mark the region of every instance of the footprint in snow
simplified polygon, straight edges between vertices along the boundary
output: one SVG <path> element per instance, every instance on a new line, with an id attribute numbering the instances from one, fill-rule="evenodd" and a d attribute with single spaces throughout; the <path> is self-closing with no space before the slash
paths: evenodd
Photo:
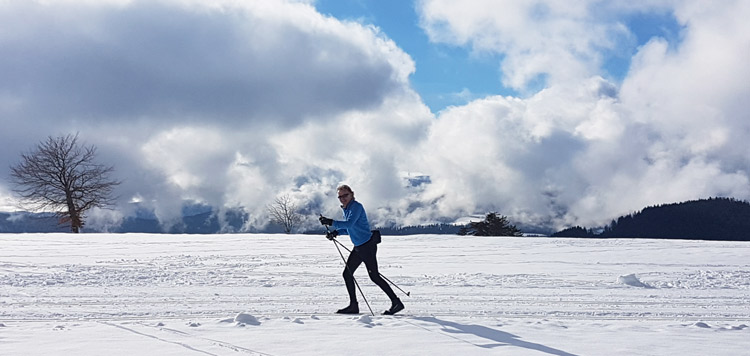
<path id="1" fill-rule="evenodd" d="M 372 319 L 369 315 L 364 315 L 357 318 L 357 321 L 362 323 L 366 325 L 364 326 L 371 328 L 375 326 L 375 325 Z"/>
<path id="2" fill-rule="evenodd" d="M 292 319 L 291 317 L 287 316 L 286 316 L 282 318 L 284 319 L 282 320 L 288 320 L 292 322 L 292 323 L 303 324 L 305 323 L 299 318 L 296 318 Z"/>

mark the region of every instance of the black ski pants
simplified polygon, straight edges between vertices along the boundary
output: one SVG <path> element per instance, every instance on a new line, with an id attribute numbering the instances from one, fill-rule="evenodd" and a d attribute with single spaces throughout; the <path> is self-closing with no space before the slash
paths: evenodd
<path id="1" fill-rule="evenodd" d="M 392 301 L 396 300 L 397 296 L 388 284 L 379 274 L 377 260 L 376 256 L 377 252 L 377 243 L 371 239 L 363 245 L 354 247 L 347 260 L 343 275 L 351 303 L 352 304 L 357 302 L 355 282 L 353 275 L 362 262 L 364 262 L 371 280 L 383 290 Z"/>

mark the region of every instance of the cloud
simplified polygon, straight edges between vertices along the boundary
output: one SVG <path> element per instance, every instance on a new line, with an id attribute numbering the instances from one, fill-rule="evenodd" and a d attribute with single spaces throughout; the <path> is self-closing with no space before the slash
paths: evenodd
<path id="1" fill-rule="evenodd" d="M 597 1 L 571 3 L 547 2 L 527 3 L 514 1 L 453 3 L 445 0 L 421 1 L 422 24 L 432 40 L 503 54 L 504 83 L 518 89 L 532 89 L 536 76 L 547 78 L 543 89 L 524 98 L 488 97 L 441 113 L 423 149 L 425 155 L 440 142 L 446 142 L 433 159 L 422 167 L 436 182 L 427 192 L 437 200 L 434 208 L 422 213 L 437 217 L 451 211 L 499 210 L 525 220 L 559 227 L 580 224 L 593 226 L 649 205 L 712 196 L 750 197 L 750 158 L 745 144 L 750 128 L 747 98 L 750 87 L 746 81 L 750 56 L 750 32 L 743 16 L 750 15 L 750 6 L 738 1 L 719 8 L 698 2 L 652 2 L 642 7 L 618 2 L 607 4 L 609 17 L 599 18 L 597 8 L 605 5 Z M 685 28 L 680 43 L 670 44 L 658 37 L 635 50 L 631 67 L 621 84 L 602 78 L 602 57 L 624 38 L 631 36 L 617 19 L 638 11 L 670 11 Z"/>
<path id="2" fill-rule="evenodd" d="M 5 212 L 13 212 L 17 210 L 17 204 L 11 193 L 5 189 L 1 184 L 0 187 L 0 211 Z"/>
<path id="3" fill-rule="evenodd" d="M 275 1 L 265 2 L 133 1 L 126 4 L 112 4 L 12 2 L 3 6 L 1 17 L 11 33 L 0 38 L 3 50 L 0 68 L 5 74 L 0 89 L 1 96 L 11 112 L 21 113 L 28 119 L 43 121 L 77 120 L 85 122 L 149 120 L 172 123 L 200 122 L 212 116 L 227 125 L 252 125 L 261 122 L 285 127 L 298 124 L 309 116 L 376 107 L 391 90 L 402 85 L 414 67 L 409 58 L 373 29 L 323 17 L 306 4 Z"/>
<path id="4" fill-rule="evenodd" d="M 648 205 L 718 195 L 750 199 L 750 162 L 748 109 L 750 46 L 745 18 L 750 14 L 746 1 L 729 2 L 720 7 L 698 1 L 604 2 L 569 2 L 476 1 L 462 2 L 424 0 L 416 3 L 423 27 L 432 41 L 467 47 L 501 58 L 502 84 L 517 89 L 519 97 L 490 95 L 432 114 L 408 82 L 417 67 L 411 58 L 375 26 L 329 18 L 317 12 L 312 1 L 82 1 L 52 1 L 0 2 L 0 23 L 7 24 L 0 36 L 0 118 L 4 148 L 0 153 L 0 175 L 5 176 L 18 155 L 49 135 L 79 131 L 82 142 L 98 146 L 101 161 L 115 165 L 120 198 L 119 213 L 92 212 L 92 223 L 107 224 L 134 213 L 133 201 L 153 210 L 164 224 L 176 223 L 185 200 L 224 209 L 241 207 L 250 215 L 247 230 L 268 224 L 265 208 L 278 195 L 288 194 L 314 224 L 316 214 L 339 215 L 334 189 L 340 183 L 350 184 L 375 224 L 415 224 L 452 221 L 474 214 L 497 210 L 520 223 L 557 228 L 576 224 L 595 226 Z M 655 37 L 639 46 L 623 17 L 655 12 L 672 14 L 682 29 L 677 41 Z M 606 56 L 632 53 L 630 70 L 616 81 L 604 70 Z M 9 195 L 7 185 L 0 181 L 0 199 Z M 424 175 L 430 179 L 403 179 Z"/>
<path id="5" fill-rule="evenodd" d="M 571 2 L 549 1 L 526 2 L 513 0 L 456 2 L 444 0 L 423 0 L 418 8 L 423 27 L 432 41 L 470 47 L 479 52 L 495 52 L 503 54 L 506 58 L 502 61 L 503 85 L 518 90 L 527 89 L 528 85 L 540 80 L 550 85 L 578 80 L 595 74 L 603 59 L 603 50 L 615 50 L 620 43 L 627 41 L 630 34 L 623 25 L 607 16 L 608 11 L 596 11 L 596 6 L 604 6 L 598 1 L 581 1 Z"/>
<path id="6" fill-rule="evenodd" d="M 185 199 L 221 207 L 243 206 L 261 222 L 265 205 L 277 195 L 290 190 L 319 195 L 342 180 L 368 182 L 393 181 L 392 159 L 422 133 L 432 116 L 408 84 L 408 76 L 415 70 L 413 60 L 375 27 L 323 17 L 306 1 L 131 1 L 3 2 L 0 6 L 0 19 L 7 30 L 0 35 L 0 115 L 6 128 L 0 137 L 9 146 L 0 157 L 9 166 L 45 136 L 78 131 L 83 142 L 98 146 L 101 160 L 113 163 L 123 183 L 119 190 L 124 210 L 134 197 L 155 210 L 162 221 L 175 220 Z"/>

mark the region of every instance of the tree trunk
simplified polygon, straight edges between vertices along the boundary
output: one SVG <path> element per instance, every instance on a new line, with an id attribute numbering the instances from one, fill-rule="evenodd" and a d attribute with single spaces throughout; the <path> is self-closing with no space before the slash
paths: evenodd
<path id="1" fill-rule="evenodd" d="M 73 201 L 72 197 L 68 192 L 67 196 L 68 216 L 70 220 L 71 226 L 71 231 L 74 233 L 79 233 L 81 225 L 81 220 L 78 212 Z"/>

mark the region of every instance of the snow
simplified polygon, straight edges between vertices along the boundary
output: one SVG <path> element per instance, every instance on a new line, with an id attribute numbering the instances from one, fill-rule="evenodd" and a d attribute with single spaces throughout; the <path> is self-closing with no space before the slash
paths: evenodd
<path id="1" fill-rule="evenodd" d="M 360 315 L 337 315 L 332 312 L 348 304 L 341 274 L 344 265 L 333 244 L 321 236 L 288 235 L 0 234 L 0 355 L 392 355 L 700 355 L 743 355 L 750 347 L 750 247 L 749 243 L 671 240 L 525 238 L 430 235 L 384 236 L 378 252 L 381 272 L 412 296 L 398 292 L 407 308 L 396 316 L 379 315 L 391 302 L 368 278 L 363 267 L 355 274 L 376 315 L 370 315 L 360 297 Z"/>
<path id="2" fill-rule="evenodd" d="M 653 288 L 653 287 L 639 280 L 637 276 L 634 274 L 629 274 L 627 275 L 618 277 L 618 282 L 627 285 L 635 287 L 648 288 Z"/>

